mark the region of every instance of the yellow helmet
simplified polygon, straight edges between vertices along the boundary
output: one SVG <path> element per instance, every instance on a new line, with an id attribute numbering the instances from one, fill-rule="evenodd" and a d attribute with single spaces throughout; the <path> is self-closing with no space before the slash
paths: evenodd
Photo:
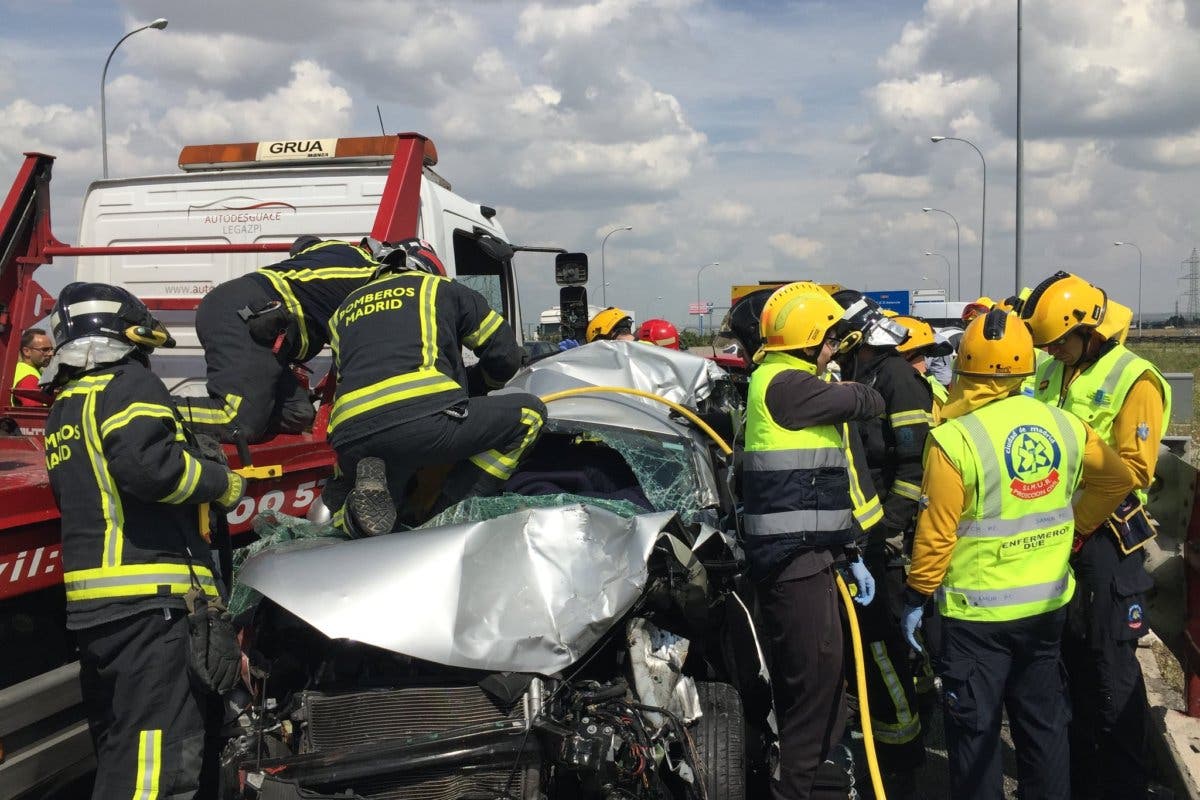
<path id="1" fill-rule="evenodd" d="M 586 342 L 590 343 L 599 340 L 609 339 L 622 332 L 620 328 L 625 327 L 625 333 L 632 333 L 632 318 L 629 313 L 615 307 L 608 307 L 599 313 L 589 321 L 586 330 Z"/>
<path id="2" fill-rule="evenodd" d="M 1096 328 L 1104 321 L 1107 305 L 1107 298 L 1104 291 L 1076 275 L 1060 271 L 1043 281 L 1034 289 L 1022 305 L 1021 316 L 1028 324 L 1036 346 L 1043 347 L 1062 338 L 1079 327 Z"/>
<path id="3" fill-rule="evenodd" d="M 938 341 L 932 327 L 924 319 L 908 316 L 895 316 L 894 321 L 905 327 L 909 332 L 908 338 L 901 344 L 896 347 L 897 352 L 905 355 L 919 351 L 923 351 L 928 355 L 942 356 L 953 352 L 953 347 L 948 342 Z"/>
<path id="4" fill-rule="evenodd" d="M 1035 374 L 1034 344 L 1029 329 L 1018 317 L 998 308 L 994 308 L 985 314 L 975 318 L 967 327 L 961 340 L 954 368 L 956 374 L 977 378 L 1006 378 L 1025 377 Z"/>
<path id="5" fill-rule="evenodd" d="M 825 289 L 815 283 L 804 281 L 787 284 L 776 290 L 767 300 L 760 317 L 760 324 L 763 340 L 762 351 L 785 351 L 816 346 L 823 343 L 829 330 L 841 320 L 844 310 Z"/>

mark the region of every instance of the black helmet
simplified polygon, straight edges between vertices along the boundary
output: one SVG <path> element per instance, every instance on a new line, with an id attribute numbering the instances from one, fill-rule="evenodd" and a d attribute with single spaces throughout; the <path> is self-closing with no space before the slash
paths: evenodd
<path id="1" fill-rule="evenodd" d="M 777 287 L 769 286 L 749 293 L 738 299 L 728 314 L 724 328 L 720 331 L 720 335 L 737 341 L 748 364 L 763 343 L 760 320 L 764 306 Z"/>
<path id="2" fill-rule="evenodd" d="M 861 292 L 850 289 L 844 289 L 833 293 L 833 299 L 846 310 L 844 316 L 834 328 L 834 332 L 840 339 L 839 352 L 845 353 L 855 349 L 860 343 L 875 347 L 895 347 L 903 343 L 910 335 L 907 328 L 887 317 L 879 305 Z"/>
<path id="3" fill-rule="evenodd" d="M 289 251 L 289 257 L 295 257 L 305 250 L 313 246 L 322 242 L 321 238 L 317 236 L 309 234 L 300 236 L 293 242 Z"/>
<path id="4" fill-rule="evenodd" d="M 63 288 L 49 317 L 56 350 L 71 342 L 87 336 L 101 336 L 134 345 L 145 354 L 157 347 L 175 347 L 175 341 L 161 322 L 154 317 L 144 303 L 124 288 L 100 283 L 74 282 Z"/>
<path id="5" fill-rule="evenodd" d="M 409 238 L 395 243 L 381 242 L 369 238 L 363 240 L 363 246 L 368 247 L 374 257 L 380 264 L 375 276 L 409 270 L 447 278 L 447 270 L 431 244 L 419 238 Z"/>

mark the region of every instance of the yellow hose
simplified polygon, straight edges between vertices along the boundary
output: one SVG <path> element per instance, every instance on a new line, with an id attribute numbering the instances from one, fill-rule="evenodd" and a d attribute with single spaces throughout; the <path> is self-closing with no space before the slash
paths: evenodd
<path id="1" fill-rule="evenodd" d="M 861 637 L 854 603 L 841 575 L 836 575 L 837 586 L 847 611 L 855 660 L 861 726 L 872 784 L 877 800 L 887 800 L 878 763 L 869 714 L 869 705 Z M 675 402 L 649 392 L 632 388 L 612 386 L 590 386 L 567 389 L 540 397 L 544 403 L 587 394 L 624 394 L 649 399 L 668 406 L 694 423 L 713 440 L 725 455 L 732 455 L 732 448 L 720 435 L 691 410 Z"/>
<path id="2" fill-rule="evenodd" d="M 887 800 L 878 764 L 869 712 L 869 704 L 861 636 L 858 624 L 856 610 L 847 586 L 841 575 L 835 573 L 837 586 L 847 613 L 856 665 L 856 680 L 859 703 L 859 714 L 868 766 L 876 800 Z"/>
<path id="3" fill-rule="evenodd" d="M 693 411 L 673 401 L 646 391 L 626 387 L 610 386 L 589 386 L 573 388 L 552 393 L 541 397 L 542 402 L 546 403 L 565 398 L 587 394 L 625 394 L 652 400 L 668 406 L 681 414 L 694 423 L 707 435 L 713 440 L 725 455 L 731 455 L 733 451 L 727 442 L 710 426 L 705 422 Z"/>

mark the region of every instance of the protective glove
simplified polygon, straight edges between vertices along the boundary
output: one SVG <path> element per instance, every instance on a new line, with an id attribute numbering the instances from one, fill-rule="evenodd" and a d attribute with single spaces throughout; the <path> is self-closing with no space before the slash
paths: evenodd
<path id="1" fill-rule="evenodd" d="M 859 591 L 854 601 L 864 606 L 871 604 L 875 594 L 875 580 L 860 557 L 858 560 L 850 562 L 849 568 L 859 588 Z"/>
<path id="2" fill-rule="evenodd" d="M 228 483 L 225 492 L 214 502 L 225 510 L 230 510 L 236 507 L 236 506 L 245 493 L 246 485 L 246 479 L 242 476 L 230 470 L 227 474 Z"/>
<path id="3" fill-rule="evenodd" d="M 906 640 L 915 651 L 919 653 L 924 653 L 923 649 L 916 639 L 915 634 L 918 628 L 921 627 L 924 611 L 924 605 L 906 605 L 903 611 L 901 619 L 902 629 Z"/>
<path id="4" fill-rule="evenodd" d="M 580 346 L 579 341 L 572 339 L 564 339 L 557 345 L 560 352 L 575 348 Z"/>

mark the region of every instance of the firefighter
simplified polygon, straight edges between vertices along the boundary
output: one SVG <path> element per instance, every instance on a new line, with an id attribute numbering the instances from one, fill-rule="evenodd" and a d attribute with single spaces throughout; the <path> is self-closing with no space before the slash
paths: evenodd
<path id="1" fill-rule="evenodd" d="M 1031 327 L 1034 343 L 1053 356 L 1037 370 L 1035 397 L 1077 415 L 1121 456 L 1134 490 L 1108 522 L 1077 528 L 1082 536 L 1071 559 L 1081 589 L 1071 607 L 1063 647 L 1075 712 L 1071 733 L 1073 787 L 1078 797 L 1143 798 L 1148 791 L 1149 712 L 1142 673 L 1136 655 L 1137 640 L 1149 630 L 1145 617 L 1145 594 L 1153 585 L 1144 568 L 1143 545 L 1155 535 L 1144 510 L 1145 492 L 1153 481 L 1160 441 L 1170 416 L 1171 390 L 1159 370 L 1118 343 L 1127 324 L 1124 315 L 1113 313 L 1105 292 L 1075 275 L 1059 272 L 1037 285 L 1023 305 L 1021 314 Z"/>
<path id="2" fill-rule="evenodd" d="M 546 413 L 545 405 L 533 395 L 515 393 L 491 396 L 472 396 L 503 385 L 523 363 L 523 353 L 511 328 L 477 291 L 447 278 L 444 266 L 430 244 L 413 238 L 382 250 L 377 278 L 348 296 L 331 321 L 331 340 L 339 381 L 328 428 L 330 441 L 337 455 L 338 473 L 325 490 L 325 503 L 334 514 L 334 522 L 353 535 L 376 535 L 392 531 L 409 480 L 419 467 L 456 462 L 443 487 L 435 512 L 470 495 L 491 495 L 515 470 L 519 460 L 538 438 Z M 463 368 L 462 347 L 472 350 L 480 361 L 469 370 Z"/>
<path id="3" fill-rule="evenodd" d="M 919 318 L 907 316 L 896 316 L 893 320 L 909 329 L 909 338 L 896 348 L 909 364 L 929 383 L 933 398 L 932 412 L 934 425 L 940 420 L 940 410 L 948 397 L 948 389 L 928 369 L 927 359 L 947 356 L 953 353 L 953 346 L 945 341 L 939 341 L 929 323 Z"/>
<path id="4" fill-rule="evenodd" d="M 996 308 L 968 324 L 956 364 L 956 382 L 943 412 L 946 420 L 931 432 L 922 489 L 925 505 L 919 518 L 905 596 L 904 632 L 912 647 L 922 649 L 914 637 L 932 595 L 942 616 L 940 664 L 950 771 L 950 796 L 986 800 L 1003 798 L 1000 737 L 1002 708 L 1007 711 L 1017 755 L 1019 796 L 1045 800 L 1065 800 L 1071 795 L 1067 730 L 1071 713 L 1060 667 L 1060 643 L 1064 621 L 1075 584 L 1068 561 L 1074 531 L 1095 528 L 1117 504 L 1132 484 L 1116 453 L 1075 416 L 1020 393 L 1021 382 L 1034 368 L 1033 340 L 1026 326 L 1016 316 Z M 1085 490 L 1072 510 L 1072 495 L 1082 485 Z"/>
<path id="5" fill-rule="evenodd" d="M 80 682 L 97 759 L 93 798 L 191 798 L 198 790 L 205 734 L 221 721 L 207 713 L 214 698 L 190 679 L 185 595 L 191 589 L 210 597 L 218 596 L 220 584 L 207 543 L 201 538 L 196 505 L 212 501 L 231 508 L 243 492 L 245 480 L 219 463 L 200 458 L 192 448 L 167 390 L 148 368 L 148 355 L 157 347 L 175 344 L 167 332 L 140 301 L 123 289 L 102 284 L 71 283 L 62 290 L 50 319 L 57 350 L 47 370 L 48 382 L 59 389 L 45 426 L 45 450 L 50 482 L 62 519 L 62 552 L 68 628 L 75 632 L 80 655 Z M 236 645 L 225 656 L 229 671 L 236 670 Z"/>
<path id="6" fill-rule="evenodd" d="M 680 350 L 680 344 L 678 332 L 675 326 L 667 320 L 661 319 L 652 319 L 644 322 L 638 329 L 636 336 L 637 341 L 645 342 L 675 350 Z"/>
<path id="7" fill-rule="evenodd" d="M 624 341 L 633 341 L 635 337 L 632 332 L 632 318 L 629 313 L 615 307 L 608 307 L 600 312 L 588 322 L 586 330 L 586 343 L 603 340 Z"/>
<path id="8" fill-rule="evenodd" d="M 855 290 L 844 290 L 833 295 L 845 309 L 845 318 L 853 333 L 839 356 L 843 378 L 872 386 L 884 397 L 885 412 L 859 426 L 872 481 L 885 518 L 872 530 L 863 554 L 868 569 L 883 582 L 884 602 L 858 610 L 864 645 L 871 655 L 867 661 L 867 679 L 874 740 L 890 798 L 903 798 L 916 792 L 916 770 L 924 763 L 924 745 L 910 652 L 900 631 L 905 560 L 910 547 L 921 483 L 921 457 L 932 420 L 933 399 L 930 386 L 895 349 L 910 336 L 907 328 L 883 316 L 877 305 Z"/>
<path id="9" fill-rule="evenodd" d="M 44 329 L 30 328 L 22 333 L 20 344 L 20 355 L 14 371 L 13 389 L 39 391 L 39 381 L 42 371 L 49 362 L 54 349 L 51 340 Z M 14 406 L 23 407 L 34 407 L 43 406 L 42 402 L 32 398 L 19 396 L 15 393 L 10 397 Z"/>
<path id="10" fill-rule="evenodd" d="M 307 390 L 297 379 L 290 365 L 308 362 L 329 340 L 329 319 L 350 292 L 366 284 L 378 266 L 368 248 L 339 241 L 323 241 L 313 235 L 297 238 L 287 259 L 215 286 L 201 301 L 196 314 L 196 333 L 206 354 L 208 398 L 177 398 L 177 404 L 192 428 L 232 442 L 238 435 L 253 443 L 278 432 L 295 433 L 309 429 L 316 412 Z"/>
<path id="11" fill-rule="evenodd" d="M 860 440 L 851 423 L 867 420 L 883 412 L 883 399 L 875 390 L 860 384 L 829 382 L 820 378 L 836 349 L 842 309 L 822 287 L 808 282 L 787 284 L 771 294 L 761 312 L 762 345 L 754 357 L 761 364 L 750 374 L 743 467 L 745 548 L 750 574 L 756 585 L 771 657 L 771 676 L 780 736 L 780 779 L 772 787 L 776 800 L 813 797 L 815 773 L 841 738 L 845 722 L 843 640 L 834 569 L 847 558 L 861 590 L 856 601 L 870 604 L 875 584 L 857 552 L 856 537 L 881 519 L 883 513 L 862 463 Z"/>

